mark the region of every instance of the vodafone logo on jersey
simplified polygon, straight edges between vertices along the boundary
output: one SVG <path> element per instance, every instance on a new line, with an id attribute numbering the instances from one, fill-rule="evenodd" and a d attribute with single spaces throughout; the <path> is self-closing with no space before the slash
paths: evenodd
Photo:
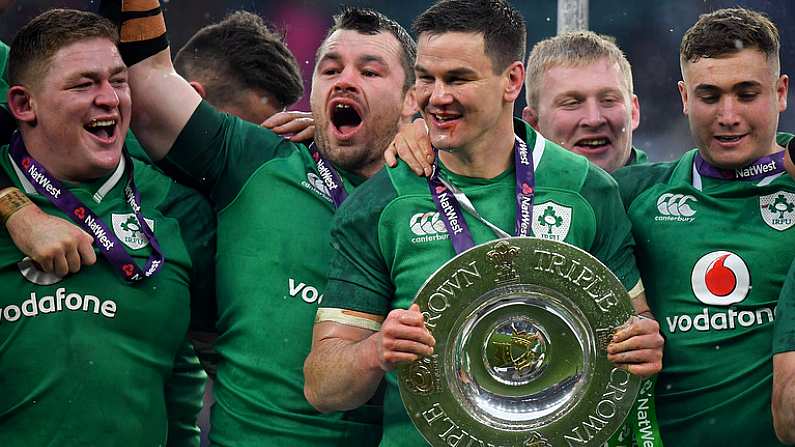
<path id="1" fill-rule="evenodd" d="M 691 276 L 691 284 L 693 292 L 698 300 L 705 304 L 711 305 L 726 306 L 741 302 L 747 297 L 751 284 L 750 272 L 745 262 L 740 256 L 728 251 L 715 251 L 702 256 L 694 265 Z"/>

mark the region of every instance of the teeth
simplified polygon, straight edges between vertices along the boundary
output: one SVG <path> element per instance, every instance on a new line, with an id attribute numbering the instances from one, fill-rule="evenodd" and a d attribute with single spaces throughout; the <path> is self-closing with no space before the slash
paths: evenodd
<path id="1" fill-rule="evenodd" d="M 742 137 L 740 136 L 716 136 L 717 139 L 721 141 L 728 142 L 736 141 L 740 139 Z"/>
<path id="2" fill-rule="evenodd" d="M 351 107 L 350 105 L 344 104 L 338 103 L 340 104 L 336 104 L 335 108 L 339 110 L 346 109 L 350 109 Z"/>
<path id="3" fill-rule="evenodd" d="M 593 146 L 593 147 L 605 145 L 609 143 L 608 139 L 603 138 L 599 138 L 601 139 L 593 139 L 583 140 L 578 143 L 579 145 L 588 146 Z"/>
<path id="4" fill-rule="evenodd" d="M 112 126 L 116 124 L 116 120 L 93 120 L 86 126 L 90 128 L 103 127 Z"/>
<path id="5" fill-rule="evenodd" d="M 443 116 L 436 114 L 432 115 L 434 116 L 436 120 L 444 122 L 444 121 L 453 120 L 459 118 L 456 116 Z"/>

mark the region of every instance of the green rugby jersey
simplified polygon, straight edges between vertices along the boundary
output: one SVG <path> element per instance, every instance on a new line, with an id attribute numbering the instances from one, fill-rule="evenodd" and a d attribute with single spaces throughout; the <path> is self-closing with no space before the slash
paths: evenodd
<path id="1" fill-rule="evenodd" d="M 206 300 L 205 292 L 213 288 L 212 276 L 213 213 L 201 198 L 140 162 L 134 162 L 135 182 L 140 191 L 143 216 L 150 221 L 165 256 L 165 264 L 157 275 L 133 285 L 126 283 L 101 255 L 94 266 L 83 266 L 79 273 L 60 278 L 39 271 L 18 251 L 6 232 L 0 232 L 0 277 L 4 290 L 0 301 L 0 445 L 25 447 L 46 445 L 69 446 L 154 446 L 167 445 L 198 446 L 199 439 L 196 425 L 205 377 L 185 340 L 189 323 L 191 302 Z M 106 223 L 141 266 L 152 249 L 140 231 L 123 193 L 127 178 L 122 166 L 108 178 L 77 185 L 64 185 Z M 66 219 L 65 215 L 33 190 L 32 186 L 17 173 L 5 147 L 0 150 L 0 167 L 43 211 Z"/>
<path id="2" fill-rule="evenodd" d="M 337 249 L 332 260 L 323 308 L 348 309 L 384 316 L 392 309 L 408 307 L 421 286 L 432 273 L 456 254 L 430 194 L 427 179 L 416 176 L 402 163 L 395 168 L 382 171 L 356 190 L 342 206 L 337 214 L 332 232 L 332 243 Z M 532 230 L 535 236 L 564 241 L 589 251 L 609 267 L 629 290 L 640 280 L 633 256 L 629 222 L 622 206 L 616 184 L 605 172 L 588 162 L 586 158 L 567 151 L 551 142 L 533 150 L 536 183 Z M 513 233 L 515 221 L 515 175 L 513 167 L 493 179 L 470 178 L 454 174 L 440 165 L 441 175 L 464 192 L 484 218 L 509 233 Z M 388 373 L 384 408 L 384 425 L 383 446 L 423 446 L 423 440 L 408 418 L 400 398 L 394 373 Z M 464 216 L 476 244 L 496 239 L 495 233 L 465 210 Z M 514 126 L 518 135 L 533 149 L 537 133 L 518 119 Z"/>
<path id="3" fill-rule="evenodd" d="M 776 313 L 776 320 L 774 326 L 773 354 L 795 351 L 795 317 L 795 261 L 793 261 L 779 296 L 779 302 Z"/>
<path id="4" fill-rule="evenodd" d="M 214 388 L 215 404 L 212 409 L 210 441 L 215 445 L 234 446 L 364 446 L 377 444 L 380 437 L 380 406 L 365 406 L 355 411 L 320 414 L 304 399 L 303 363 L 310 350 L 315 312 L 323 299 L 328 261 L 331 256 L 329 229 L 335 211 L 325 186 L 307 149 L 258 126 L 216 111 L 206 103 L 201 103 L 161 166 L 176 177 L 193 185 L 211 199 L 217 211 L 218 235 L 216 264 L 217 274 L 218 338 L 216 344 L 219 360 Z M 361 180 L 340 172 L 348 192 Z"/>
<path id="5" fill-rule="evenodd" d="M 686 153 L 678 162 L 635 166 L 620 170 L 616 174 L 632 224 L 638 265 L 646 288 L 647 300 L 666 338 L 662 371 L 658 376 L 656 388 L 656 409 L 665 445 L 779 445 L 774 434 L 770 406 L 772 382 L 771 342 L 776 304 L 791 259 L 795 256 L 795 183 L 786 173 L 761 180 L 729 181 L 699 176 L 693 169 L 695 150 Z M 788 144 L 792 136 L 781 134 L 778 143 Z"/>
<path id="6" fill-rule="evenodd" d="M 0 103 L 7 104 L 7 94 L 9 87 L 7 80 L 7 65 L 9 54 L 10 48 L 4 42 L 0 41 Z"/>
<path id="7" fill-rule="evenodd" d="M 645 164 L 649 162 L 647 153 L 642 150 L 635 148 L 637 147 L 632 147 L 631 152 L 630 158 L 624 166 L 630 166 L 640 164 Z"/>

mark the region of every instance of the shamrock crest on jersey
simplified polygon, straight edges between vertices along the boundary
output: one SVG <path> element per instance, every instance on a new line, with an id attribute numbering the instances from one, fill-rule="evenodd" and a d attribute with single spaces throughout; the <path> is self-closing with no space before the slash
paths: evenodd
<path id="1" fill-rule="evenodd" d="M 534 206 L 533 215 L 538 217 L 533 219 L 532 229 L 535 236 L 539 238 L 547 239 L 557 241 L 563 241 L 569 233 L 571 222 L 572 208 L 560 205 L 554 202 L 545 202 Z"/>
<path id="2" fill-rule="evenodd" d="M 760 197 L 760 209 L 763 219 L 767 225 L 779 231 L 783 231 L 791 227 L 795 224 L 795 194 L 787 192 L 781 191 L 773 194 Z"/>
<path id="3" fill-rule="evenodd" d="M 133 250 L 141 249 L 149 245 L 149 241 L 144 234 L 134 213 L 122 214 L 118 214 L 112 213 L 112 223 L 114 232 L 119 239 L 128 247 Z M 146 223 L 153 232 L 154 230 L 154 220 L 145 218 Z"/>

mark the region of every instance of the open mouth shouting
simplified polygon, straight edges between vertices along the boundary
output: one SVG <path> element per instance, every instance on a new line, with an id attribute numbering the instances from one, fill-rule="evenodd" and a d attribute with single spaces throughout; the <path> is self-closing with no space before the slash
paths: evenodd
<path id="1" fill-rule="evenodd" d="M 362 118 L 363 114 L 358 104 L 351 100 L 346 98 L 339 98 L 331 101 L 329 105 L 329 115 L 331 123 L 331 128 L 334 135 L 338 140 L 349 140 L 353 138 L 358 131 L 362 128 L 363 122 Z"/>
<path id="2" fill-rule="evenodd" d="M 93 119 L 88 123 L 84 125 L 84 129 L 89 133 L 93 135 L 93 137 L 101 143 L 106 144 L 113 143 L 116 139 L 119 119 L 114 118 L 108 118 L 104 119 Z"/>

